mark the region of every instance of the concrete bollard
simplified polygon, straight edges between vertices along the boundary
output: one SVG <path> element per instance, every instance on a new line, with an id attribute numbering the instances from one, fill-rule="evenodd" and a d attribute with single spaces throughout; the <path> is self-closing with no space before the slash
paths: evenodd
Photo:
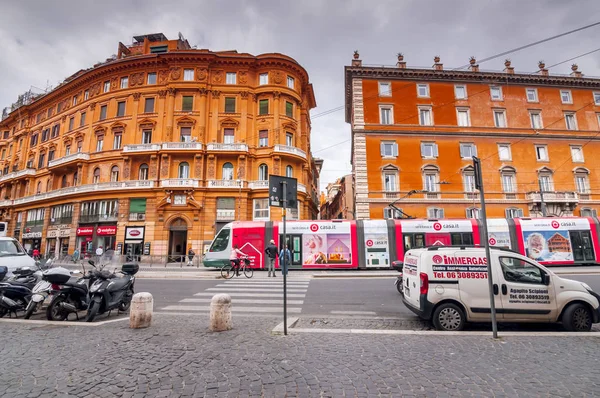
<path id="1" fill-rule="evenodd" d="M 146 292 L 135 293 L 132 299 L 130 311 L 130 328 L 136 329 L 141 328 L 146 328 L 151 325 L 153 310 L 153 298 L 151 294 Z"/>
<path id="2" fill-rule="evenodd" d="M 231 297 L 227 294 L 217 294 L 211 299 L 210 312 L 210 321 L 209 330 L 215 332 L 230 330 L 232 329 L 231 304 Z"/>

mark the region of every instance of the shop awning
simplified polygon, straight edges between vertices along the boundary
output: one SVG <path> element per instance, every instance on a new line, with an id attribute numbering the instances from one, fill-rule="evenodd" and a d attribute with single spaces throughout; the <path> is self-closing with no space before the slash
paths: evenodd
<path id="1" fill-rule="evenodd" d="M 130 213 L 145 213 L 146 211 L 146 198 L 131 198 L 130 201 Z"/>

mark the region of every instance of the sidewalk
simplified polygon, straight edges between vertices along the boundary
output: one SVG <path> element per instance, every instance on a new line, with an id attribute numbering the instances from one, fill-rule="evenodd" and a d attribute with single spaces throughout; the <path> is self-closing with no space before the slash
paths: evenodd
<path id="1" fill-rule="evenodd" d="M 62 327 L 3 323 L 0 338 L 0 356 L 11 360 L 0 369 L 0 396 L 13 397 L 64 396 L 89 397 L 238 397 L 351 397 L 372 396 L 389 397 L 410 396 L 419 397 L 478 396 L 536 397 L 543 396 L 594 396 L 599 390 L 596 339 L 581 337 L 506 337 L 495 341 L 487 336 L 324 334 L 317 333 L 291 334 L 287 336 L 271 335 L 271 329 L 281 321 L 260 317 L 233 317 L 233 330 L 220 333 L 208 333 L 208 316 L 179 317 L 157 314 L 150 329 L 128 330 L 128 321 L 116 322 L 96 327 Z"/>

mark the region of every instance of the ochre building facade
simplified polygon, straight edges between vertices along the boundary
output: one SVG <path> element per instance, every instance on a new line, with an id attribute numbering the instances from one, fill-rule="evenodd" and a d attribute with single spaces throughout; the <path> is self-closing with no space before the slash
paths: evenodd
<path id="1" fill-rule="evenodd" d="M 27 248 L 39 247 L 44 254 L 64 255 L 78 249 L 82 255 L 99 247 L 137 254 L 181 256 L 191 247 L 198 255 L 225 223 L 238 220 L 281 220 L 281 211 L 268 205 L 268 174 L 289 176 L 298 179 L 298 207 L 288 212 L 290 218 L 313 219 L 317 216 L 318 171 L 311 155 L 309 110 L 317 105 L 307 72 L 293 58 L 277 53 L 260 55 L 192 49 L 185 39 L 168 40 L 162 33 L 135 37 L 132 46 L 120 44 L 117 56 L 86 70 L 79 71 L 49 93 L 37 97 L 21 98 L 0 123 L 0 186 L 2 219 L 9 222 L 7 234 L 21 239 Z"/>
<path id="2" fill-rule="evenodd" d="M 421 218 L 476 218 L 480 213 L 479 195 L 474 185 L 473 155 L 481 159 L 488 217 L 585 216 L 595 215 L 600 205 L 600 159 L 595 156 L 600 150 L 599 132 L 600 114 L 600 79 L 585 77 L 574 64 L 571 75 L 562 76 L 550 74 L 542 61 L 534 72 L 528 74 L 516 73 L 508 59 L 504 71 L 494 72 L 481 71 L 475 59 L 470 59 L 470 68 L 463 70 L 445 70 L 438 56 L 432 68 L 409 68 L 400 53 L 396 67 L 365 67 L 356 53 L 352 65 L 345 68 L 346 104 L 346 120 L 352 128 L 352 161 L 356 187 L 355 194 L 356 218 L 397 218 L 409 216 Z"/>

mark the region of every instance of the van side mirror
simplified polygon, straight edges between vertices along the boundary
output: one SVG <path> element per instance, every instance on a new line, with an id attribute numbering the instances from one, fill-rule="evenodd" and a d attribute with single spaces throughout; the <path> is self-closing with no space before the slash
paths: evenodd
<path id="1" fill-rule="evenodd" d="M 545 285 L 549 285 L 550 283 L 550 275 L 548 274 L 543 274 L 543 284 Z"/>

